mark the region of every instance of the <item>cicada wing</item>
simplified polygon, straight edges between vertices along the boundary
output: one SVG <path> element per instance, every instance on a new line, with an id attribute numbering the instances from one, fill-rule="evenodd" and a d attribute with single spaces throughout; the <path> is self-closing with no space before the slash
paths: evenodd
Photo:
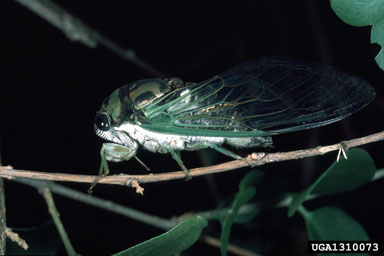
<path id="1" fill-rule="evenodd" d="M 265 57 L 258 60 L 250 61 L 232 68 L 226 72 L 200 83 L 191 85 L 172 93 L 153 106 L 159 110 L 147 120 L 155 127 L 160 124 L 174 130 L 176 133 L 185 134 L 195 130 L 201 131 L 204 136 L 214 136 L 218 134 L 232 137 L 255 136 L 264 136 L 308 129 L 328 124 L 344 118 L 358 111 L 373 100 L 375 93 L 372 87 L 364 80 L 354 75 L 326 66 L 293 59 L 277 57 Z"/>

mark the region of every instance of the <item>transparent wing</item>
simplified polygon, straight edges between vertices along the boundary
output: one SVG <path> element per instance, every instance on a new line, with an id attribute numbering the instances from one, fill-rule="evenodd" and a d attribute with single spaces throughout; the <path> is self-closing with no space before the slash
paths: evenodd
<path id="1" fill-rule="evenodd" d="M 251 61 L 234 67 L 222 74 L 209 79 L 202 83 L 192 84 L 169 93 L 143 110 L 144 115 L 143 126 L 156 131 L 207 136 L 227 136 L 231 137 L 246 136 L 265 136 L 308 129 L 328 124 L 344 118 L 358 111 L 372 101 L 375 95 L 373 88 L 365 81 L 354 75 L 321 65 L 298 60 L 278 57 L 266 57 L 255 61 Z"/>

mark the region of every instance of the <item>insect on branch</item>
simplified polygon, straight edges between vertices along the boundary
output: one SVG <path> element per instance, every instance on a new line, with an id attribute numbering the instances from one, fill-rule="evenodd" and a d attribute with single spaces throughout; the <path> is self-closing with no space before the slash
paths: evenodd
<path id="1" fill-rule="evenodd" d="M 354 147 L 383 140 L 384 140 L 384 131 L 370 135 L 326 146 L 320 146 L 313 148 L 286 152 L 270 153 L 253 153 L 248 156 L 251 160 L 255 167 L 270 163 L 298 159 L 320 155 L 333 151 L 344 150 Z M 42 180 L 46 180 L 67 182 L 90 183 L 94 182 L 96 176 L 77 174 L 55 173 L 39 172 L 35 171 L 14 169 L 9 166 L 0 166 L 0 177 L 11 179 L 16 178 L 26 178 Z M 106 184 L 130 186 L 139 183 L 139 184 L 157 182 L 180 179 L 185 179 L 185 174 L 181 171 L 154 174 L 138 175 L 121 174 L 106 176 L 98 182 L 101 184 Z M 235 160 L 224 163 L 207 167 L 203 167 L 190 169 L 190 176 L 195 177 L 210 174 L 224 172 L 249 166 L 246 162 L 241 160 Z"/>

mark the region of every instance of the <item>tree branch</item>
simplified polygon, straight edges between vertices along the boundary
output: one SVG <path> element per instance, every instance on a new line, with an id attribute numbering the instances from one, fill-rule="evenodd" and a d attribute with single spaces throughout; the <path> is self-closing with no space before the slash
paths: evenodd
<path id="1" fill-rule="evenodd" d="M 252 162 L 254 166 L 260 166 L 269 163 L 298 159 L 320 155 L 333 151 L 342 150 L 346 150 L 350 148 L 378 141 L 384 140 L 384 131 L 378 133 L 363 137 L 327 146 L 319 146 L 315 148 L 295 151 L 272 153 L 251 153 L 248 157 Z M 39 172 L 27 170 L 18 170 L 8 166 L 0 166 L 0 177 L 11 179 L 15 177 L 20 177 L 33 179 L 70 182 L 88 183 L 92 183 L 97 176 L 76 174 L 54 173 Z M 101 179 L 98 183 L 103 184 L 109 184 L 131 186 L 137 182 L 140 183 L 145 183 L 158 182 L 185 178 L 185 174 L 181 171 L 156 174 L 138 175 L 119 174 L 107 176 Z M 193 177 L 215 173 L 224 172 L 249 166 L 246 162 L 241 160 L 236 160 L 212 166 L 196 168 L 190 170 L 190 175 Z"/>
<path id="2" fill-rule="evenodd" d="M 65 35 L 72 41 L 78 41 L 91 48 L 96 48 L 99 43 L 120 57 L 139 67 L 153 75 L 163 77 L 163 73 L 137 57 L 133 49 L 124 49 L 102 35 L 94 29 L 86 25 L 78 18 L 74 16 L 64 9 L 63 8 L 48 0 L 14 0 L 16 1 L 44 19 L 52 25 L 64 32 Z"/>
<path id="3" fill-rule="evenodd" d="M 61 220 L 60 215 L 57 209 L 51 192 L 48 186 L 49 185 L 44 184 L 42 188 L 40 188 L 40 192 L 44 198 L 46 202 L 50 215 L 51 215 L 56 227 L 64 245 L 68 255 L 77 255 L 77 254 L 71 243 L 68 235 Z"/>

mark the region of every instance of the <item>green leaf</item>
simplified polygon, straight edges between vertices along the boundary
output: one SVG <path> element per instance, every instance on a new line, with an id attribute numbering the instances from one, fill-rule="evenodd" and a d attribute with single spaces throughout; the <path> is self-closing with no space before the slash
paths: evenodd
<path id="1" fill-rule="evenodd" d="M 240 208 L 234 220 L 234 223 L 238 224 L 242 224 L 251 222 L 260 212 L 260 207 L 256 204 L 252 204 L 254 205 L 244 205 L 241 207 Z"/>
<path id="2" fill-rule="evenodd" d="M 348 159 L 340 158 L 339 162 L 335 162 L 313 183 L 301 192 L 293 196 L 291 204 L 288 210 L 288 216 L 291 217 L 302 203 L 306 200 L 307 196 L 312 193 L 317 194 L 326 195 L 339 193 L 349 191 L 359 187 L 371 181 L 375 174 L 376 169 L 373 160 L 365 150 L 359 148 L 355 148 L 348 151 L 347 154 Z"/>
<path id="3" fill-rule="evenodd" d="M 372 27 L 371 34 L 371 41 L 372 45 L 374 43 L 380 44 L 381 48 L 375 59 L 377 63 L 382 70 L 384 70 L 384 53 L 383 49 L 384 45 L 384 20 L 380 21 L 382 22 L 375 23 Z"/>
<path id="4" fill-rule="evenodd" d="M 318 240 L 322 241 L 326 240 L 337 241 L 345 241 L 349 240 L 356 241 L 360 240 L 363 241 L 368 241 L 369 237 L 362 226 L 358 222 L 343 211 L 336 207 L 322 207 L 312 211 L 307 211 L 304 207 L 300 207 L 300 211 L 305 221 L 310 241 L 311 240 Z"/>
<path id="5" fill-rule="evenodd" d="M 308 195 L 312 192 L 313 189 L 316 185 L 316 183 L 314 183 L 308 187 L 301 192 L 302 193 L 295 194 L 292 196 L 292 200 L 290 205 L 288 209 L 288 217 L 291 217 L 297 210 L 306 199 Z"/>
<path id="6" fill-rule="evenodd" d="M 120 256 L 164 256 L 173 255 L 179 253 L 188 248 L 199 238 L 202 231 L 208 224 L 207 220 L 199 216 L 195 216 L 184 221 L 164 234 L 158 236 L 139 244 L 113 255 Z"/>
<path id="7" fill-rule="evenodd" d="M 334 162 L 328 170 L 324 173 L 314 189 L 313 193 L 325 195 L 339 193 L 352 190 L 361 186 L 371 181 L 375 174 L 376 168 L 373 160 L 367 151 L 359 148 L 355 148 L 350 150 L 346 152 L 348 159 L 341 157 L 338 162 Z"/>
<path id="8" fill-rule="evenodd" d="M 208 211 L 204 213 L 204 217 L 210 220 L 212 219 L 217 220 L 223 223 L 227 217 L 230 211 L 234 210 L 233 209 L 234 202 L 239 194 L 235 194 L 231 200 L 228 200 L 228 203 L 221 205 L 221 209 Z M 234 223 L 246 223 L 250 221 L 260 212 L 260 208 L 256 205 L 247 207 L 239 209 L 234 219 Z M 245 175 L 239 184 L 239 191 L 243 191 L 249 187 L 255 186 L 260 180 L 262 176 L 261 172 L 257 170 L 252 170 Z M 225 206 L 229 208 L 229 210 L 225 210 Z"/>
<path id="9" fill-rule="evenodd" d="M 232 207 L 225 219 L 222 223 L 222 230 L 220 239 L 221 241 L 221 255 L 223 256 L 227 255 L 227 246 L 229 242 L 230 233 L 231 231 L 232 225 L 239 210 L 241 206 L 248 202 L 256 193 L 256 189 L 253 187 L 248 187 L 240 190 L 237 194 Z"/>
<path id="10" fill-rule="evenodd" d="M 220 240 L 221 240 L 221 255 L 223 256 L 227 255 L 227 247 L 229 240 L 231 230 L 233 223 L 237 221 L 243 223 L 252 219 L 258 212 L 253 213 L 249 213 L 239 218 L 236 218 L 240 208 L 250 200 L 256 194 L 256 190 L 254 186 L 259 182 L 262 176 L 260 171 L 254 170 L 245 175 L 239 184 L 239 191 L 236 195 L 233 201 L 232 206 L 225 218 L 221 219 L 222 229 Z"/>
<path id="11" fill-rule="evenodd" d="M 370 0 L 331 0 L 330 3 L 332 8 L 336 15 L 346 23 L 353 26 L 364 26 L 371 25 L 380 21 L 384 19 L 384 2 L 381 0 L 376 1 Z"/>
<path id="12" fill-rule="evenodd" d="M 309 238 L 309 240 L 316 241 L 369 241 L 370 239 L 368 235 L 365 231 L 363 227 L 354 219 L 340 209 L 335 207 L 325 207 L 319 208 L 313 211 L 307 211 L 304 207 L 300 206 L 299 211 L 304 219 Z M 339 255 L 337 254 L 326 254 L 329 255 Z M 369 255 L 367 254 L 358 254 L 361 255 Z M 350 255 L 348 254 L 342 254 L 345 255 Z M 352 255 L 357 255 L 355 254 L 349 254 Z"/>
<path id="13" fill-rule="evenodd" d="M 331 0 L 330 3 L 332 8 L 336 15 L 346 23 L 350 25 L 357 26 L 363 26 L 372 25 L 371 36 L 371 43 L 376 43 L 380 45 L 381 49 L 375 59 L 380 68 L 384 71 L 384 53 L 383 49 L 384 45 L 384 2 L 383 0 Z"/>

